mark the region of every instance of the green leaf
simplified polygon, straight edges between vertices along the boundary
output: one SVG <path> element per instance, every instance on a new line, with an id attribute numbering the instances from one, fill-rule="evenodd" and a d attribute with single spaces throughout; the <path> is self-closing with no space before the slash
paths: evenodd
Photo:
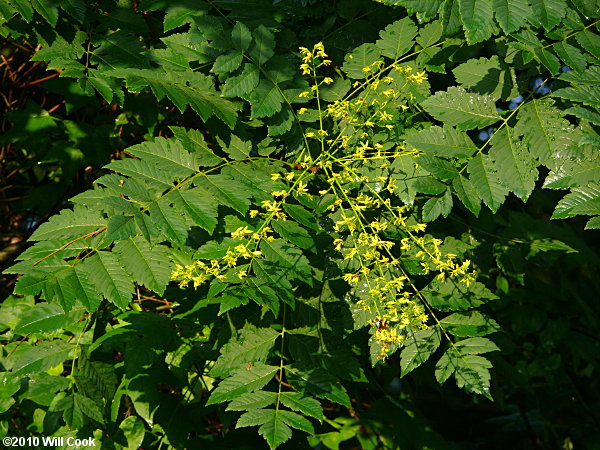
<path id="1" fill-rule="evenodd" d="M 58 19 L 58 9 L 53 3 L 46 0 L 30 0 L 33 7 L 42 17 L 54 27 L 56 26 Z"/>
<path id="2" fill-rule="evenodd" d="M 187 130 L 185 128 L 172 126 L 170 128 L 176 138 L 180 140 L 186 151 L 193 153 L 195 162 L 201 166 L 208 167 L 213 167 L 223 162 L 223 159 L 215 155 L 205 142 L 204 137 L 201 131 L 193 129 Z"/>
<path id="3" fill-rule="evenodd" d="M 74 429 L 79 429 L 85 425 L 84 416 L 91 418 L 100 423 L 105 422 L 101 411 L 98 405 L 93 400 L 78 393 L 72 393 L 63 398 L 55 404 L 55 409 L 63 411 L 63 417 L 67 425 Z"/>
<path id="4" fill-rule="evenodd" d="M 454 191 L 457 196 L 467 209 L 477 216 L 481 209 L 481 200 L 470 180 L 462 176 L 454 178 L 452 182 L 452 186 Z"/>
<path id="5" fill-rule="evenodd" d="M 564 149 L 570 142 L 564 139 L 565 131 L 569 126 L 569 122 L 562 117 L 562 112 L 553 106 L 554 102 L 550 99 L 543 99 L 539 100 L 534 98 L 532 100 L 521 107 L 518 114 L 518 121 L 514 129 L 516 133 L 523 136 L 523 140 L 527 145 L 531 154 L 539 160 L 539 162 L 549 167 L 554 167 L 554 154 Z"/>
<path id="6" fill-rule="evenodd" d="M 496 170 L 494 167 L 490 157 L 486 155 L 479 154 L 470 160 L 468 165 L 468 169 L 470 176 L 470 180 L 475 190 L 479 196 L 490 209 L 492 212 L 496 212 L 504 200 L 508 192 L 501 182 Z"/>
<path id="7" fill-rule="evenodd" d="M 163 27 L 165 33 L 181 26 L 193 22 L 195 16 L 201 16 L 205 14 L 208 6 L 189 0 L 185 0 L 172 5 L 167 8 L 164 20 Z"/>
<path id="8" fill-rule="evenodd" d="M 491 362 L 485 358 L 477 355 L 461 355 L 452 348 L 449 348 L 436 364 L 436 379 L 441 383 L 447 380 L 450 375 L 454 374 L 458 387 L 466 389 L 466 391 L 484 395 L 490 399 L 489 387 L 490 379 L 489 370 L 492 366 Z"/>
<path id="9" fill-rule="evenodd" d="M 395 181 L 398 188 L 395 192 L 403 202 L 407 204 L 412 204 L 415 198 L 417 191 L 413 185 L 415 179 L 426 174 L 426 172 L 421 168 L 417 166 L 415 158 L 410 155 L 402 155 L 395 159 L 390 167 L 390 175 Z"/>
<path id="10" fill-rule="evenodd" d="M 312 272 L 307 259 L 298 248 L 280 239 L 276 239 L 273 241 L 263 240 L 260 244 L 260 248 L 263 252 L 267 261 L 271 261 L 277 264 L 288 273 L 287 277 L 305 282 L 312 285 Z"/>
<path id="11" fill-rule="evenodd" d="M 125 308 L 130 303 L 134 289 L 133 283 L 119 262 L 117 255 L 107 251 L 100 251 L 83 261 L 82 269 L 86 272 L 89 278 L 106 299 L 120 308 Z"/>
<path id="12" fill-rule="evenodd" d="M 442 3 L 442 0 L 375 0 L 379 2 L 387 5 L 400 6 L 404 7 L 409 10 L 418 12 L 423 18 L 428 19 L 434 17 L 439 8 Z"/>
<path id="13" fill-rule="evenodd" d="M 492 319 L 483 315 L 483 314 L 478 311 L 470 311 L 466 312 L 457 312 L 441 320 L 441 325 L 449 332 L 455 336 L 461 337 L 470 336 L 482 336 L 498 330 L 499 328 L 498 324 Z"/>
<path id="14" fill-rule="evenodd" d="M 268 123 L 269 136 L 277 136 L 281 135 L 285 133 L 291 129 L 294 123 L 294 117 L 290 112 L 290 108 L 283 107 L 280 111 L 269 118 Z"/>
<path id="15" fill-rule="evenodd" d="M 226 410 L 231 411 L 247 411 L 261 409 L 276 402 L 278 394 L 274 392 L 262 391 L 255 391 L 257 392 L 247 393 L 237 398 L 230 402 Z"/>
<path id="16" fill-rule="evenodd" d="M 276 340 L 281 334 L 271 328 L 258 328 L 247 323 L 240 332 L 239 338 L 234 338 L 220 349 L 221 356 L 217 360 L 210 372 L 210 376 L 223 378 L 230 375 L 234 369 L 259 361 L 265 361 L 267 357 L 274 345 Z"/>
<path id="17" fill-rule="evenodd" d="M 248 48 L 252 40 L 252 35 L 249 29 L 244 23 L 240 22 L 236 22 L 233 28 L 232 33 L 232 43 L 234 47 L 241 52 L 245 52 Z"/>
<path id="18" fill-rule="evenodd" d="M 575 35 L 575 38 L 580 45 L 582 49 L 584 49 L 592 55 L 597 59 L 600 59 L 600 36 L 592 32 L 588 29 L 584 29 Z"/>
<path id="19" fill-rule="evenodd" d="M 551 74 L 555 73 L 560 70 L 561 65 L 557 57 L 550 51 L 543 48 L 535 48 L 535 54 L 536 58 L 546 67 Z"/>
<path id="20" fill-rule="evenodd" d="M 18 323 L 14 330 L 16 334 L 26 335 L 30 333 L 38 333 L 49 332 L 61 329 L 81 319 L 85 310 L 81 308 L 74 309 L 67 313 L 61 307 L 56 304 L 44 303 L 38 303 L 31 309 L 22 314 Z"/>
<path id="21" fill-rule="evenodd" d="M 223 314 L 231 309 L 236 308 L 242 305 L 246 305 L 249 301 L 248 296 L 243 292 L 233 291 L 229 290 L 223 295 L 219 297 L 220 303 L 219 316 Z"/>
<path id="22" fill-rule="evenodd" d="M 392 23 L 379 33 L 381 38 L 375 43 L 380 50 L 382 55 L 392 59 L 397 59 L 407 53 L 412 47 L 414 43 L 414 39 L 417 34 L 417 28 L 411 19 L 407 17 Z"/>
<path id="23" fill-rule="evenodd" d="M 585 185 L 590 182 L 594 182 L 600 179 L 600 156 L 596 151 L 590 155 L 590 158 L 581 158 L 557 159 L 556 166 L 553 171 L 549 174 L 544 182 L 544 187 L 552 189 L 567 189 L 572 187 Z"/>
<path id="24" fill-rule="evenodd" d="M 194 181 L 199 188 L 211 193 L 217 202 L 231 207 L 242 214 L 245 214 L 250 205 L 249 194 L 242 184 L 221 174 L 219 175 L 206 175 Z"/>
<path id="25" fill-rule="evenodd" d="M 585 227 L 586 230 L 591 229 L 600 229 L 600 217 L 598 216 L 591 218 L 587 223 Z"/>
<path id="26" fill-rule="evenodd" d="M 178 177 L 186 177 L 197 172 L 200 162 L 196 159 L 194 154 L 186 151 L 178 140 L 157 137 L 153 142 L 146 142 L 129 147 L 127 152 L 139 158 L 155 164 L 160 170 L 168 172 L 173 178 Z"/>
<path id="27" fill-rule="evenodd" d="M 590 66 L 589 68 L 581 73 L 570 71 L 563 73 L 560 77 L 560 79 L 567 81 L 575 85 L 585 85 L 600 86 L 600 66 Z"/>
<path id="28" fill-rule="evenodd" d="M 254 391 L 263 387 L 272 379 L 279 367 L 266 365 L 257 361 L 252 367 L 248 368 L 244 367 L 234 371 L 232 376 L 222 381 L 216 389 L 212 393 L 207 401 L 206 406 L 232 400 L 246 393 Z"/>
<path id="29" fill-rule="evenodd" d="M 457 342 L 453 344 L 454 349 L 460 354 L 464 355 L 473 354 L 482 354 L 486 353 L 500 350 L 492 341 L 486 338 L 480 337 L 475 337 L 471 338 L 468 338 Z"/>
<path id="30" fill-rule="evenodd" d="M 595 108 L 600 108 L 600 86 L 590 86 L 581 84 L 574 87 L 569 87 L 556 90 L 553 94 L 558 97 L 569 100 L 582 103 L 585 105 L 591 106 Z"/>
<path id="31" fill-rule="evenodd" d="M 424 48 L 429 47 L 437 43 L 441 39 L 443 32 L 443 25 L 438 21 L 434 21 L 422 27 L 419 32 L 419 36 L 417 37 L 416 42 Z M 437 2 L 435 1 L 425 1 L 421 3 L 424 5 L 428 3 L 428 7 L 433 9 Z"/>
<path id="32" fill-rule="evenodd" d="M 518 30 L 527 23 L 527 19 L 531 16 L 532 12 L 529 0 L 493 0 L 493 8 L 495 13 L 495 17 L 506 35 Z"/>
<path id="33" fill-rule="evenodd" d="M 288 220 L 284 221 L 278 220 L 272 222 L 273 229 L 289 242 L 303 249 L 315 252 L 316 250 L 314 240 L 307 231 L 296 222 Z"/>
<path id="34" fill-rule="evenodd" d="M 312 214 L 303 207 L 299 205 L 285 203 L 283 206 L 285 211 L 295 220 L 303 226 L 312 230 L 317 231 L 319 227 L 314 215 Z"/>
<path id="35" fill-rule="evenodd" d="M 146 87 L 150 88 L 159 101 L 166 97 L 183 113 L 188 105 L 205 121 L 215 115 L 231 128 L 235 125 L 237 118 L 235 107 L 227 100 L 218 95 L 214 88 L 212 81 L 209 77 L 198 72 L 171 72 L 152 69 L 118 69 L 105 73 L 112 76 L 126 79 L 127 88 L 132 92 L 139 92 Z"/>
<path id="36" fill-rule="evenodd" d="M 15 375 L 24 375 L 42 372 L 54 367 L 68 359 L 73 357 L 77 347 L 73 344 L 60 341 L 43 341 L 33 346 L 29 347 L 24 351 L 12 356 L 16 359 L 11 369 Z"/>
<path id="37" fill-rule="evenodd" d="M 188 228 L 186 225 L 183 217 L 178 210 L 170 206 L 170 198 L 162 197 L 159 201 L 151 203 L 149 210 L 151 220 L 164 234 L 169 240 L 182 246 L 185 244 Z"/>
<path id="38" fill-rule="evenodd" d="M 464 158 L 473 155 L 478 149 L 466 133 L 457 130 L 453 127 L 444 124 L 443 128 L 438 126 L 433 126 L 417 132 L 410 132 L 405 136 L 406 141 L 410 146 L 415 148 L 428 154 L 445 157 L 449 157 Z"/>
<path id="39" fill-rule="evenodd" d="M 263 436 L 272 450 L 288 440 L 292 437 L 292 431 L 284 422 L 282 418 L 282 411 L 271 409 L 263 409 L 261 410 L 254 410 L 244 413 L 237 422 L 236 428 L 261 425 L 259 429 L 259 434 Z"/>
<path id="40" fill-rule="evenodd" d="M 156 166 L 147 161 L 130 158 L 129 159 L 114 161 L 104 167 L 126 176 L 133 178 L 147 186 L 150 194 L 154 197 L 173 186 L 173 180 L 169 173 L 161 170 Z"/>
<path id="41" fill-rule="evenodd" d="M 228 53 L 218 56 L 215 61 L 211 70 L 212 72 L 220 75 L 225 74 L 232 72 L 236 70 L 241 66 L 243 59 L 243 54 L 237 51 L 233 51 Z"/>
<path id="42" fill-rule="evenodd" d="M 350 399 L 345 389 L 334 376 L 320 368 L 288 367 L 286 371 L 288 382 L 294 386 L 300 393 L 310 393 L 320 398 L 325 398 L 331 401 L 339 404 L 343 406 L 350 407 Z"/>
<path id="43" fill-rule="evenodd" d="M 421 193 L 432 195 L 438 195 L 444 193 L 446 190 L 447 186 L 443 183 L 432 177 L 418 177 L 412 184 L 414 189 Z"/>
<path id="44" fill-rule="evenodd" d="M 105 401 L 107 405 L 112 401 L 117 387 L 118 381 L 115 372 L 115 367 L 111 364 L 105 363 L 98 361 L 90 361 L 85 350 L 81 354 L 74 369 L 74 377 L 78 391 L 82 394 L 95 400 L 102 405 Z"/>
<path id="45" fill-rule="evenodd" d="M 481 128 L 497 122 L 500 118 L 496 110 L 494 99 L 488 95 L 471 94 L 461 87 L 452 86 L 445 92 L 441 91 L 430 97 L 421 104 L 426 111 L 433 115 L 433 117 L 450 125 L 454 125 L 463 130 L 469 130 L 475 128 Z"/>
<path id="46" fill-rule="evenodd" d="M 218 214 L 217 207 L 217 203 L 213 197 L 209 195 L 201 188 L 193 188 L 185 191 L 175 190 L 168 194 L 168 199 L 173 202 L 176 209 L 181 213 L 192 220 L 195 224 L 212 234 L 217 224 L 217 218 Z"/>
<path id="47" fill-rule="evenodd" d="M 81 31 L 77 31 L 73 38 L 68 41 L 58 36 L 51 45 L 44 46 L 30 57 L 32 61 L 45 61 L 49 63 L 49 68 L 62 69 L 83 56 L 85 50 L 83 45 L 87 38 L 86 34 Z"/>
<path id="48" fill-rule="evenodd" d="M 587 62 L 585 57 L 580 50 L 564 41 L 559 41 L 554 44 L 553 48 L 557 54 L 565 64 L 575 71 L 580 73 L 586 70 Z"/>
<path id="49" fill-rule="evenodd" d="M 83 22 L 86 14 L 86 5 L 84 0 L 59 0 L 60 7 L 66 12 L 74 18 L 80 22 Z"/>
<path id="50" fill-rule="evenodd" d="M 36 241 L 47 240 L 57 238 L 69 239 L 83 236 L 97 231 L 106 226 L 106 221 L 98 212 L 79 206 L 75 206 L 74 210 L 64 209 L 58 214 L 53 216 L 46 222 L 40 225 L 31 236 L 29 240 Z"/>
<path id="51" fill-rule="evenodd" d="M 506 126 L 494 133 L 490 142 L 492 146 L 489 155 L 494 161 L 494 166 L 501 176 L 500 182 L 524 202 L 528 199 L 534 189 L 538 174 L 535 161 L 526 149 L 524 145 L 511 133 L 514 131 L 507 127 Z"/>
<path id="52" fill-rule="evenodd" d="M 577 215 L 595 215 L 600 214 L 600 184 L 594 183 L 590 183 L 584 186 L 573 188 L 572 191 L 559 201 L 553 214 L 551 219 L 562 219 L 576 216 Z"/>
<path id="53" fill-rule="evenodd" d="M 471 45 L 489 38 L 492 34 L 493 28 L 493 13 L 492 0 L 460 0 L 459 3 L 460 12 L 467 40 Z"/>
<path id="54" fill-rule="evenodd" d="M 547 30 L 551 30 L 559 24 L 567 11 L 567 3 L 563 0 L 531 0 L 531 3 L 534 17 L 540 21 L 543 27 Z"/>
<path id="55" fill-rule="evenodd" d="M 255 64 L 259 66 L 262 66 L 274 55 L 275 41 L 273 33 L 267 29 L 264 25 L 260 25 L 252 32 L 253 42 L 249 50 L 249 54 Z"/>
<path id="56" fill-rule="evenodd" d="M 380 50 L 375 44 L 367 43 L 358 47 L 350 54 L 346 55 L 342 69 L 347 74 L 349 78 L 358 79 L 363 79 L 366 77 L 366 73 L 372 73 L 370 72 L 363 72 L 363 68 L 368 67 L 380 59 Z"/>
<path id="57" fill-rule="evenodd" d="M 453 278 L 447 278 L 442 281 L 435 277 L 422 292 L 430 305 L 436 309 L 442 311 L 464 311 L 481 305 L 489 301 L 498 298 L 490 291 L 481 283 L 476 281 L 468 287 L 463 283 Z"/>
<path id="58" fill-rule="evenodd" d="M 342 100 L 350 90 L 352 84 L 350 80 L 346 78 L 339 78 L 335 78 L 333 83 L 329 85 L 324 84 L 319 87 L 319 93 L 321 100 L 329 102 L 333 102 L 337 100 Z"/>
<path id="59" fill-rule="evenodd" d="M 400 358 L 401 376 L 404 376 L 428 360 L 439 346 L 441 341 L 441 335 L 438 327 L 432 327 L 427 329 L 409 332 L 404 342 L 404 347 L 401 353 Z"/>
<path id="60" fill-rule="evenodd" d="M 244 141 L 236 135 L 232 134 L 229 146 L 223 146 L 224 151 L 229 155 L 231 159 L 238 160 L 249 158 L 252 150 L 252 143 L 249 141 Z"/>
<path id="61" fill-rule="evenodd" d="M 254 260 L 252 265 L 256 278 L 252 283 L 263 295 L 265 302 L 274 313 L 278 312 L 279 304 L 279 300 L 282 300 L 294 308 L 295 304 L 295 297 L 292 286 L 289 279 L 294 277 L 280 264 L 265 260 Z"/>
<path id="62" fill-rule="evenodd" d="M 261 80 L 259 84 L 247 96 L 247 100 L 250 102 L 252 111 L 252 118 L 259 118 L 271 116 L 280 111 L 285 100 L 280 90 L 279 86 L 269 81 Z"/>
<path id="63" fill-rule="evenodd" d="M 504 99 L 509 99 L 515 97 L 518 93 L 515 87 L 516 83 L 514 72 L 499 60 L 498 56 L 494 56 L 488 59 L 486 58 L 472 59 L 456 67 L 453 71 L 457 82 L 466 88 L 472 88 L 477 92 L 483 94 L 489 94 L 493 100 Z"/>
<path id="64" fill-rule="evenodd" d="M 101 302 L 102 298 L 96 287 L 92 282 L 87 272 L 83 269 L 81 265 L 76 265 L 68 273 L 65 279 L 70 285 L 75 298 L 90 312 L 96 311 Z"/>
<path id="65" fill-rule="evenodd" d="M 257 161 L 244 161 L 237 164 L 231 164 L 221 170 L 221 174 L 235 180 L 243 185 L 247 194 L 253 198 L 256 204 L 265 200 L 273 200 L 272 192 L 283 187 L 280 183 L 276 184 L 269 179 L 271 174 L 276 168 L 272 166 L 272 161 L 268 162 L 262 160 Z"/>
<path id="66" fill-rule="evenodd" d="M 251 93 L 259 85 L 259 70 L 257 66 L 248 63 L 244 64 L 242 72 L 236 76 L 227 78 L 222 88 L 223 95 L 227 97 L 240 97 Z"/>
<path id="67" fill-rule="evenodd" d="M 279 414 L 282 421 L 289 426 L 300 430 L 310 434 L 314 434 L 314 429 L 310 421 L 302 416 L 296 413 L 289 411 L 283 410 L 279 410 Z"/>
<path id="68" fill-rule="evenodd" d="M 147 241 L 140 237 L 135 237 L 118 242 L 112 250 L 119 254 L 119 258 L 122 264 L 138 283 L 155 292 L 161 296 L 170 280 L 172 268 L 169 249 L 162 245 L 157 245 L 151 246 Z"/>
<path id="69" fill-rule="evenodd" d="M 449 180 L 459 176 L 460 172 L 456 165 L 447 160 L 428 154 L 419 156 L 418 160 L 418 164 L 438 179 L 443 180 Z"/>
<path id="70" fill-rule="evenodd" d="M 109 219 L 107 232 L 106 233 L 106 238 L 112 240 L 126 239 L 137 234 L 137 229 L 135 220 L 135 216 L 129 215 L 115 214 Z"/>
<path id="71" fill-rule="evenodd" d="M 445 218 L 450 214 L 452 207 L 452 197 L 450 189 L 446 189 L 445 194 L 440 197 L 432 197 L 424 204 L 422 213 L 422 217 L 424 222 L 428 222 L 432 221 L 436 219 L 441 215 Z"/>
<path id="72" fill-rule="evenodd" d="M 21 380 L 9 372 L 3 372 L 0 376 L 0 413 L 5 413 L 16 401 L 11 397 L 20 390 L 21 386 Z"/>
<path id="73" fill-rule="evenodd" d="M 293 307 L 295 300 L 288 280 L 283 277 L 280 272 L 275 271 L 272 273 L 264 268 L 264 263 L 260 261 L 253 261 L 253 268 L 256 273 L 257 277 L 248 280 L 248 285 L 255 290 L 251 290 L 250 297 L 253 301 L 262 306 L 266 306 L 273 314 L 274 316 L 278 316 L 280 308 L 280 297 L 277 293 L 282 293 L 281 299 Z"/>
<path id="74" fill-rule="evenodd" d="M 323 410 L 320 403 L 315 398 L 305 396 L 297 392 L 282 392 L 280 398 L 282 404 L 287 407 L 293 410 L 298 411 L 305 415 L 313 417 L 320 420 L 323 420 Z"/>
<path id="75" fill-rule="evenodd" d="M 33 9 L 29 0 L 15 0 L 12 5 L 21 15 L 27 23 L 33 18 L 33 13 L 34 13 Z M 10 14 L 6 18 L 10 18 Z"/>
<path id="76" fill-rule="evenodd" d="M 145 433 L 145 428 L 142 419 L 136 416 L 129 416 L 122 421 L 119 426 L 119 430 L 122 431 L 127 441 L 127 450 L 134 450 L 140 448 L 144 439 Z"/>

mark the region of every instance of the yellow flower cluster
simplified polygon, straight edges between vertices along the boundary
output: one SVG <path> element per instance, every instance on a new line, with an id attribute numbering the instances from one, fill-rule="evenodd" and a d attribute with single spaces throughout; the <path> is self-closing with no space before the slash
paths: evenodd
<path id="1" fill-rule="evenodd" d="M 443 241 L 424 235 L 426 225 L 415 220 L 410 207 L 398 202 L 399 187 L 388 169 L 396 157 L 416 156 L 417 150 L 408 150 L 396 144 L 393 131 L 408 109 L 417 107 L 411 104 L 414 88 L 427 80 L 426 74 L 406 65 L 395 63 L 387 67 L 379 60 L 363 68 L 364 80 L 355 82 L 352 90 L 346 98 L 322 105 L 318 87 L 334 83 L 333 77 L 319 77 L 316 70 L 331 63 L 322 43 L 318 43 L 311 49 L 300 47 L 301 60 L 300 71 L 311 78 L 311 87 L 298 95 L 302 98 L 316 98 L 317 110 L 301 107 L 297 114 L 318 117 L 318 126 L 303 131 L 308 144 L 288 170 L 271 174 L 271 180 L 277 187 L 270 192 L 272 198 L 262 200 L 248 211 L 250 218 L 259 219 L 260 224 L 241 226 L 231 232 L 231 238 L 240 242 L 229 248 L 223 258 L 206 261 L 196 261 L 187 266 L 177 265 L 172 275 L 183 287 L 193 283 L 195 288 L 214 278 L 221 280 L 244 280 L 252 271 L 252 259 L 262 257 L 258 243 L 275 239 L 272 222 L 289 220 L 284 207 L 285 203 L 313 198 L 318 193 L 322 202 L 322 210 L 332 219 L 333 247 L 338 254 L 343 278 L 352 288 L 348 299 L 371 327 L 372 339 L 378 348 L 380 358 L 385 358 L 401 345 L 410 331 L 427 328 L 427 305 L 405 270 L 404 261 L 408 259 L 419 262 L 423 274 L 434 274 L 440 282 L 452 277 L 468 286 L 475 280 L 470 260 L 460 261 L 456 255 L 443 251 Z"/>
<path id="2" fill-rule="evenodd" d="M 419 72 L 406 65 L 393 64 L 385 69 L 383 61 L 376 61 L 362 70 L 366 78 L 363 82 L 355 82 L 350 96 L 330 103 L 326 107 L 327 117 L 333 119 L 337 137 L 327 140 L 328 148 L 323 148 L 326 160 L 321 163 L 328 186 L 318 191 L 320 195 L 330 195 L 334 198 L 326 209 L 334 219 L 332 227 L 337 236 L 333 242 L 334 249 L 340 254 L 344 271 L 343 278 L 352 288 L 355 305 L 369 316 L 373 332 L 373 340 L 378 344 L 381 358 L 385 358 L 391 350 L 402 343 L 408 331 L 426 328 L 429 319 L 424 310 L 425 304 L 404 272 L 402 258 L 418 259 L 424 274 L 434 272 L 440 281 L 452 277 L 467 285 L 473 282 L 475 275 L 470 269 L 470 261 L 457 262 L 457 255 L 442 252 L 442 240 L 421 236 L 427 226 L 414 220 L 407 205 L 397 205 L 392 200 L 399 188 L 395 180 L 385 170 L 379 174 L 376 169 L 386 169 L 396 157 L 417 154 L 414 150 L 408 151 L 401 146 L 382 145 L 381 130 L 392 130 L 399 113 L 410 108 L 402 99 L 413 99 L 407 84 L 419 85 L 427 80 L 426 72 Z M 403 233 L 406 237 L 395 242 L 385 236 L 389 233 Z M 325 136 L 324 131 L 306 133 L 306 137 Z M 378 165 L 371 164 L 374 175 L 363 169 L 367 161 Z M 319 85 L 314 73 L 315 84 L 311 92 Z"/>
<path id="3" fill-rule="evenodd" d="M 258 250 L 258 242 L 262 239 L 270 240 L 275 238 L 267 234 L 273 230 L 268 227 L 264 227 L 258 231 L 251 230 L 246 227 L 240 227 L 231 233 L 232 238 L 242 240 L 239 244 L 231 247 L 226 250 L 226 254 L 220 259 L 212 259 L 208 261 L 197 260 L 188 265 L 177 264 L 171 275 L 171 279 L 179 281 L 179 286 L 183 288 L 192 284 L 195 289 L 214 278 L 220 281 L 226 280 L 231 272 L 240 280 L 247 278 L 248 272 L 246 268 L 240 268 L 239 260 L 242 259 L 246 261 L 263 257 L 262 251 Z"/>

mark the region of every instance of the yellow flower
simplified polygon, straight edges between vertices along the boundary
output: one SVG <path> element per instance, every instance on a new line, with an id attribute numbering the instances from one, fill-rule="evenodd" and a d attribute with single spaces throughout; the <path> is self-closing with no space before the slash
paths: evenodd
<path id="1" fill-rule="evenodd" d="M 307 108 L 300 108 L 298 112 L 300 114 L 304 114 L 308 111 Z"/>
<path id="2" fill-rule="evenodd" d="M 356 148 L 359 150 L 370 150 L 373 148 L 368 145 L 370 143 L 367 141 L 363 142 L 361 141 L 359 146 Z"/>
<path id="3" fill-rule="evenodd" d="M 310 92 L 309 91 L 305 91 L 299 94 L 300 99 L 301 98 L 308 98 L 310 94 Z"/>
<path id="4" fill-rule="evenodd" d="M 318 42 L 314 47 L 315 52 L 316 50 L 316 56 L 324 58 L 328 56 L 324 51 L 324 46 L 322 42 Z"/>
<path id="5" fill-rule="evenodd" d="M 334 80 L 333 79 L 329 77 L 325 77 L 323 80 L 324 83 L 329 85 L 329 84 L 333 83 Z"/>
<path id="6" fill-rule="evenodd" d="M 241 244 L 237 246 L 236 245 L 235 250 L 239 255 L 247 258 L 251 256 L 251 255 L 247 248 L 244 244 Z"/>
<path id="7" fill-rule="evenodd" d="M 231 233 L 231 237 L 235 239 L 240 239 L 244 238 L 246 234 L 251 234 L 252 232 L 250 229 L 249 231 L 247 226 L 243 226 L 245 227 L 239 227 L 234 231 Z"/>
<path id="8" fill-rule="evenodd" d="M 307 187 L 307 185 L 301 181 L 299 181 L 297 186 L 296 191 L 299 194 L 303 194 L 308 192 Z"/>

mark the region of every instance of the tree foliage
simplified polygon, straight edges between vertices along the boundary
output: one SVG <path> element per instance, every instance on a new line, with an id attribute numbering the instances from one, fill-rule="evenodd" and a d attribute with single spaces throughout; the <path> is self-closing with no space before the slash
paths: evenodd
<path id="1" fill-rule="evenodd" d="M 364 448 L 443 447 L 449 440 L 442 425 L 433 432 L 427 421 L 441 422 L 418 397 L 425 391 L 492 406 L 497 422 L 520 412 L 519 427 L 549 445 L 593 438 L 594 413 L 579 431 L 556 430 L 550 418 L 535 430 L 530 423 L 543 413 L 518 398 L 537 398 L 557 383 L 583 397 L 577 377 L 592 377 L 598 372 L 598 306 L 583 296 L 598 292 L 596 280 L 600 259 L 587 241 L 600 226 L 600 13 L 593 1 L 401 0 L 321 2 L 316 0 L 169 2 L 0 0 L 0 31 L 8 43 L 36 46 L 29 60 L 46 64 L 66 107 L 56 114 L 33 101 L 6 116 L 13 126 L 1 139 L 36 160 L 58 164 L 47 177 L 64 185 L 53 213 L 30 233 L 27 247 L 3 273 L 17 276 L 13 291 L 0 307 L 3 334 L 0 432 L 13 436 L 20 428 L 45 436 L 96 436 L 105 448 L 236 446 L 260 434 L 268 447 L 321 445 L 332 449 L 351 439 Z M 95 172 L 90 189 L 67 190 L 74 169 L 89 164 Z M 106 112 L 105 126 L 71 118 L 74 110 L 89 104 Z M 49 136 L 36 143 L 30 134 L 57 136 L 47 156 L 41 152 Z M 113 155 L 97 141 L 117 138 L 119 151 Z M 537 347 L 531 341 L 538 332 L 544 338 Z"/>

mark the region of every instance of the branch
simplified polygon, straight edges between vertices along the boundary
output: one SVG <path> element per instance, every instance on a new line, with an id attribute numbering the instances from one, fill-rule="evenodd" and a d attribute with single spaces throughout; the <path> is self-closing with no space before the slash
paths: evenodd
<path id="1" fill-rule="evenodd" d="M 100 232 L 105 231 L 108 227 L 106 226 L 102 228 L 95 231 L 79 237 L 72 240 L 68 242 L 51 253 L 34 263 L 33 266 L 37 265 L 38 264 L 57 253 L 72 244 L 82 239 L 88 238 L 100 233 Z"/>

